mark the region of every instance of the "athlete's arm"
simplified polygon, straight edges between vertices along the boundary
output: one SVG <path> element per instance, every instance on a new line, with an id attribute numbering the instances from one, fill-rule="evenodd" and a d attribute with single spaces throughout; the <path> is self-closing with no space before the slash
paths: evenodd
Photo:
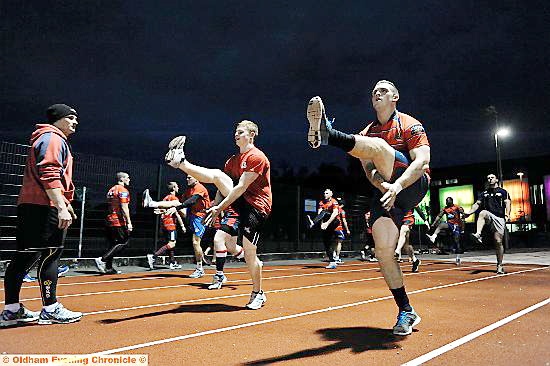
<path id="1" fill-rule="evenodd" d="M 50 189 L 45 190 L 48 197 L 58 212 L 58 228 L 62 229 L 66 229 L 71 225 L 72 221 L 72 217 L 69 211 L 65 202 L 64 197 L 62 193 L 61 188 L 54 188 Z"/>
<path id="2" fill-rule="evenodd" d="M 438 224 L 442 217 L 444 213 L 443 209 L 436 217 L 433 222 L 431 226 L 432 228 L 436 226 Z"/>
<path id="3" fill-rule="evenodd" d="M 205 221 L 206 225 L 210 225 L 220 213 L 222 211 L 228 207 L 244 193 L 253 181 L 254 182 L 259 176 L 259 174 L 254 172 L 249 172 L 247 171 L 242 174 L 237 185 L 234 186 L 226 197 L 217 205 L 213 206 L 207 210 L 208 215 Z"/>
<path id="4" fill-rule="evenodd" d="M 400 177 L 392 184 L 386 182 L 381 184 L 385 188 L 386 192 L 380 201 L 385 209 L 388 210 L 392 208 L 398 193 L 403 189 L 408 187 L 421 178 L 424 173 L 429 169 L 430 157 L 430 147 L 427 145 L 422 145 L 409 151 L 412 161 L 410 164 Z"/>
<path id="5" fill-rule="evenodd" d="M 386 191 L 381 184 L 385 182 L 385 180 L 379 173 L 371 160 L 366 160 L 362 162 L 362 164 L 367 178 L 371 184 L 382 192 L 384 193 Z"/>
<path id="6" fill-rule="evenodd" d="M 121 208 L 124 216 L 126 220 L 128 231 L 132 231 L 133 229 L 133 227 L 131 221 L 129 209 L 129 204 L 127 203 L 121 203 Z"/>
<path id="7" fill-rule="evenodd" d="M 511 201 L 508 197 L 504 202 L 505 202 L 505 219 L 507 222 L 510 218 L 511 208 Z"/>
<path id="8" fill-rule="evenodd" d="M 346 231 L 349 236 L 351 233 L 349 229 L 347 221 L 345 217 L 342 217 L 342 220 L 343 226 Z"/>
<path id="9" fill-rule="evenodd" d="M 465 218 L 476 212 L 479 208 L 481 204 L 481 201 L 479 200 L 477 200 L 471 207 L 469 211 L 468 212 L 464 212 L 464 216 Z"/>
<path id="10" fill-rule="evenodd" d="M 338 207 L 334 207 L 334 208 L 331 215 L 327 221 L 322 223 L 321 225 L 321 229 L 324 230 L 329 226 L 338 215 Z"/>

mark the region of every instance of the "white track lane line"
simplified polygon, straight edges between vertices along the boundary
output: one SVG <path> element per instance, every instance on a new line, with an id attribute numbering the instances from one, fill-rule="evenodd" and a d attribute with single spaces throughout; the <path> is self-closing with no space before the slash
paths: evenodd
<path id="1" fill-rule="evenodd" d="M 449 351 L 462 345 L 468 342 L 510 322 L 537 309 L 550 303 L 550 298 L 547 299 L 522 310 L 503 319 L 478 330 L 452 342 L 445 345 L 426 354 L 405 363 L 401 366 L 415 366 L 420 365 Z"/>
<path id="2" fill-rule="evenodd" d="M 242 297 L 249 297 L 251 293 L 247 292 L 247 293 L 206 298 L 193 299 L 174 302 L 154 304 L 138 306 L 123 308 L 119 308 L 86 313 L 83 315 L 94 315 L 106 313 L 110 313 L 158 307 L 184 304 L 189 303 L 195 303 L 205 301 Z M 364 282 L 383 279 L 383 276 L 370 278 L 350 280 L 329 283 L 312 285 L 274 290 L 266 291 L 266 293 L 276 293 L 323 287 L 339 285 L 353 283 Z M 419 275 L 423 273 L 429 273 L 442 272 L 456 270 L 457 266 L 452 268 L 431 271 L 405 274 L 406 276 Z M 474 267 L 462 267 L 465 268 L 478 268 L 481 266 L 476 266 Z M 486 267 L 491 265 L 482 265 Z"/>
<path id="3" fill-rule="evenodd" d="M 188 284 L 181 284 L 177 285 L 171 285 L 150 287 L 131 289 L 103 291 L 64 295 L 58 295 L 57 298 L 75 297 L 84 296 L 102 295 L 107 294 L 122 293 L 153 290 L 188 287 L 194 287 L 194 285 Z M 301 277 L 325 275 L 334 275 L 351 272 L 364 272 L 378 270 L 378 267 L 370 267 L 372 268 L 367 268 L 348 270 L 327 272 L 329 271 L 292 275 L 268 277 L 263 278 L 263 280 L 280 279 L 284 278 Z M 245 280 L 231 280 L 227 283 L 246 282 L 251 282 L 250 278 Z M 19 301 L 32 301 L 41 300 L 41 298 L 26 298 Z M 1 305 L 5 301 L 0 301 Z"/>
<path id="4" fill-rule="evenodd" d="M 268 319 L 221 328 L 158 340 L 107 350 L 94 353 L 91 355 L 102 355 L 118 353 L 168 343 L 194 338 L 207 335 L 225 332 L 260 325 L 317 314 L 327 312 L 353 307 L 390 299 L 393 299 L 393 296 L 389 296 L 353 303 L 336 306 L 300 313 Z M 445 285 L 432 287 L 408 292 L 409 295 L 445 288 L 496 278 L 534 271 L 542 270 L 550 268 L 549 266 L 513 272 L 501 275 L 496 275 Z"/>
<path id="5" fill-rule="evenodd" d="M 159 279 L 166 279 L 170 277 L 164 277 L 160 276 L 158 277 L 130 278 L 122 278 L 99 281 L 78 282 L 68 283 L 58 283 L 58 287 L 61 286 L 65 286 L 86 285 L 95 284 L 112 283 L 130 281 L 141 281 Z M 275 268 L 271 269 L 267 268 L 262 270 L 263 273 L 268 272 L 285 271 L 296 270 L 300 270 L 300 268 L 292 267 L 294 268 Z M 177 272 L 171 271 L 162 271 L 164 272 L 156 271 L 145 271 L 143 272 L 134 272 L 137 274 L 160 274 L 164 273 L 177 274 L 181 274 L 182 271 Z M 340 267 L 365 266 L 365 263 L 351 263 L 338 266 Z M 239 271 L 237 272 L 227 272 L 225 273 L 231 275 L 234 274 L 248 274 L 248 271 Z M 40 288 L 38 285 L 31 285 L 29 286 L 23 286 L 22 289 Z M 80 275 L 76 276 L 67 276 L 62 278 L 75 278 L 88 276 L 90 275 Z M 181 279 L 187 278 L 183 273 Z M 0 291 L 4 291 L 3 286 Z M 94 277 L 100 277 L 99 273 L 98 275 Z M 425 265 L 431 264 L 430 262 Z"/>

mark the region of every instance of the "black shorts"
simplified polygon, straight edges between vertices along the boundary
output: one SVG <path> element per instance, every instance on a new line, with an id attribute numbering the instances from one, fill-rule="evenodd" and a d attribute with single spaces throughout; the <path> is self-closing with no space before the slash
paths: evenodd
<path id="1" fill-rule="evenodd" d="M 177 230 L 164 230 L 164 234 L 166 241 L 177 241 Z"/>
<path id="2" fill-rule="evenodd" d="M 254 245 L 258 244 L 262 227 L 263 227 L 268 216 L 262 213 L 247 202 L 241 196 L 232 206 L 239 216 L 239 222 L 237 232 L 237 244 L 242 245 L 243 237 L 245 237 Z"/>
<path id="3" fill-rule="evenodd" d="M 33 251 L 51 248 L 63 248 L 66 234 L 66 230 L 58 229 L 58 212 L 56 208 L 48 206 L 31 204 L 22 204 L 17 207 L 17 218 L 16 241 L 18 251 Z"/>
<path id="4" fill-rule="evenodd" d="M 107 226 L 106 228 L 105 235 L 107 240 L 111 245 L 112 246 L 119 244 L 126 243 L 129 239 L 129 232 L 126 226 L 113 227 Z"/>
<path id="5" fill-rule="evenodd" d="M 402 190 L 397 196 L 393 207 L 389 212 L 384 209 L 380 201 L 384 193 L 375 188 L 371 202 L 371 214 L 370 223 L 371 227 L 377 219 L 384 216 L 392 218 L 397 227 L 401 227 L 402 221 L 406 214 L 419 204 L 426 194 L 429 188 L 429 176 L 424 174 L 410 186 Z M 395 151 L 395 157 L 394 170 L 390 182 L 393 183 L 401 176 L 410 164 L 407 158 L 400 151 Z"/>

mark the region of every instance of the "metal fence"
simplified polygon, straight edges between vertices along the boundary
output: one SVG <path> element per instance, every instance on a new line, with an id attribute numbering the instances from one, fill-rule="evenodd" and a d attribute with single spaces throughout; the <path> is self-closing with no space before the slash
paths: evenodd
<path id="1" fill-rule="evenodd" d="M 143 255 L 152 251 L 160 245 L 158 220 L 151 210 L 141 208 L 141 192 L 146 188 L 150 188 L 154 197 L 160 198 L 166 191 L 166 183 L 170 181 L 184 181 L 184 174 L 167 166 L 88 154 L 75 153 L 73 178 L 77 189 L 73 205 L 79 218 L 68 230 L 64 256 L 69 257 L 81 256 L 86 257 L 97 256 L 107 249 L 107 243 L 104 238 L 104 227 L 106 208 L 106 193 L 110 187 L 116 183 L 116 172 L 123 171 L 128 172 L 132 180 L 129 189 L 131 193 L 130 210 L 134 227 L 129 247 L 126 251 L 126 255 Z M 295 185 L 279 184 L 275 181 L 273 185 L 273 211 L 264 228 L 259 251 L 266 253 L 298 251 L 302 252 L 323 250 L 320 232 L 306 229 L 306 219 L 304 209 L 304 198 L 319 200 L 322 192 L 316 188 L 308 189 Z M 18 194 L 21 187 L 25 161 L 29 146 L 7 142 L 0 142 L 0 257 L 6 258 L 15 248 L 16 206 Z M 367 197 L 348 194 L 339 191 L 339 196 L 344 197 L 347 203 L 347 218 L 352 234 L 351 238 L 344 242 L 344 250 L 358 250 L 364 243 L 364 213 L 367 206 Z M 178 237 L 177 255 L 191 254 L 190 233 Z M 207 186 L 213 196 L 216 187 Z M 205 245 L 212 239 L 207 237 Z"/>

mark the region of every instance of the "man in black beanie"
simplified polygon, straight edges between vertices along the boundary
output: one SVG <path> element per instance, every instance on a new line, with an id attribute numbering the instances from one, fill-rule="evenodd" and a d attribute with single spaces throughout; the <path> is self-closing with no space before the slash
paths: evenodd
<path id="1" fill-rule="evenodd" d="M 9 326 L 38 321 L 39 324 L 68 323 L 79 321 L 83 314 L 66 309 L 56 298 L 58 261 L 62 251 L 67 229 L 76 217 L 71 204 L 74 194 L 74 185 L 72 181 L 72 173 L 73 157 L 67 141 L 68 137 L 74 133 L 78 124 L 76 110 L 64 104 L 55 104 L 48 108 L 46 114 L 49 124 L 37 124 L 36 129 L 31 135 L 22 184 L 18 199 L 16 236 L 17 250 L 6 270 L 4 283 L 5 293 L 4 311 L 0 314 L 0 327 Z M 40 313 L 28 310 L 20 302 L 20 291 L 24 276 L 35 262 L 38 257 L 38 278 L 43 306 Z"/>

